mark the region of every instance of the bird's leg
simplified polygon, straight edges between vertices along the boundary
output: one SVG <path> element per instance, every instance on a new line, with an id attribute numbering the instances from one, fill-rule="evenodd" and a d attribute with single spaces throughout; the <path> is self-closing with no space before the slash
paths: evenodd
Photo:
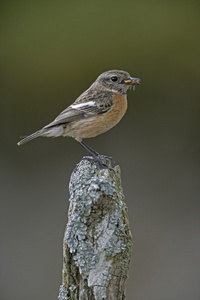
<path id="1" fill-rule="evenodd" d="M 112 160 L 115 165 L 115 161 L 112 157 L 100 154 L 93 149 L 89 146 L 82 142 L 80 143 L 83 143 L 87 148 L 87 152 L 89 148 L 90 151 L 89 151 L 92 155 L 91 151 L 92 152 L 98 157 L 101 157 L 107 159 Z M 82 146 L 84 147 L 83 144 Z"/>
<path id="2" fill-rule="evenodd" d="M 93 155 L 93 153 L 96 157 L 100 156 L 100 154 L 90 147 L 83 142 L 79 142 L 89 153 Z"/>
<path id="3" fill-rule="evenodd" d="M 82 142 L 78 141 L 81 146 L 92 155 L 94 159 L 98 164 L 100 168 L 108 168 L 108 167 L 106 164 L 102 163 L 101 159 L 100 161 L 100 157 L 107 158 L 108 158 L 114 161 L 115 160 L 111 157 L 106 156 L 102 155 L 101 155 L 93 149 L 81 141 Z"/>
<path id="4" fill-rule="evenodd" d="M 94 159 L 98 164 L 100 168 L 107 168 L 107 166 L 101 162 L 101 160 L 99 158 L 99 153 L 94 150 L 87 145 L 81 141 L 82 142 L 78 141 L 81 146 L 92 155 Z"/>

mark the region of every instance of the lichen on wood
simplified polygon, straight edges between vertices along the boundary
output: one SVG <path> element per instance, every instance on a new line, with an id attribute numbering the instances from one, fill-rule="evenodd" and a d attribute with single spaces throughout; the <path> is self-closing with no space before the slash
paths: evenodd
<path id="1" fill-rule="evenodd" d="M 68 215 L 68 221 L 64 236 L 63 247 L 63 276 L 62 283 L 59 294 L 59 300 L 98 300 L 102 299 L 117 300 L 125 299 L 125 284 L 128 272 L 131 255 L 132 239 L 127 214 L 127 210 L 124 199 L 121 182 L 120 169 L 117 165 L 113 170 L 109 169 L 99 169 L 95 162 L 88 157 L 84 157 L 72 173 L 69 186 L 70 198 L 70 205 Z M 107 163 L 112 163 L 107 160 Z"/>

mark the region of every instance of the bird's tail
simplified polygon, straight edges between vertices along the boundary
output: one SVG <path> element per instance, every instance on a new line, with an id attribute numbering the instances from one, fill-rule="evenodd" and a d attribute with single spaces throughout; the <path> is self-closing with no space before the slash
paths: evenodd
<path id="1" fill-rule="evenodd" d="M 45 129 L 41 129 L 32 134 L 26 137 L 17 143 L 18 147 L 19 146 L 27 142 L 31 141 L 31 140 L 36 138 L 40 136 L 44 133 Z"/>

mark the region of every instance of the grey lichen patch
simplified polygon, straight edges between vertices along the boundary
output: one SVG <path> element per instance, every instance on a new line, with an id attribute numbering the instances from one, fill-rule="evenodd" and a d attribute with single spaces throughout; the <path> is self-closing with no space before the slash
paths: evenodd
<path id="1" fill-rule="evenodd" d="M 59 289 L 59 293 L 58 300 L 69 300 L 68 296 L 68 292 L 66 288 L 62 285 L 61 285 Z"/>
<path id="2" fill-rule="evenodd" d="M 84 281 L 84 291 L 86 281 L 88 285 L 88 295 L 92 294 L 93 299 L 118 299 L 116 295 L 112 298 L 108 298 L 108 292 L 112 286 L 119 286 L 121 278 L 126 279 L 130 260 L 132 240 L 128 222 L 126 207 L 122 190 L 120 169 L 117 165 L 114 170 L 106 169 L 99 169 L 95 163 L 90 159 L 84 158 L 77 166 L 72 174 L 69 187 L 70 195 L 70 205 L 68 217 L 68 222 L 64 238 L 64 247 L 65 251 L 64 258 L 64 281 L 70 295 L 81 295 L 79 288 Z M 71 261 L 71 268 L 69 265 L 69 261 Z M 69 267 L 65 267 L 66 263 Z M 91 299 L 86 297 L 85 299 Z"/>

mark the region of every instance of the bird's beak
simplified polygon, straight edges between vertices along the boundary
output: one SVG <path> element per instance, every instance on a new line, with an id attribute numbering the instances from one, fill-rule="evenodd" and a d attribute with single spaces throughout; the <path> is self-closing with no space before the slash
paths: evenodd
<path id="1" fill-rule="evenodd" d="M 141 83 L 141 80 L 138 78 L 134 78 L 130 77 L 128 80 L 124 80 L 124 82 L 125 84 L 136 85 Z"/>

